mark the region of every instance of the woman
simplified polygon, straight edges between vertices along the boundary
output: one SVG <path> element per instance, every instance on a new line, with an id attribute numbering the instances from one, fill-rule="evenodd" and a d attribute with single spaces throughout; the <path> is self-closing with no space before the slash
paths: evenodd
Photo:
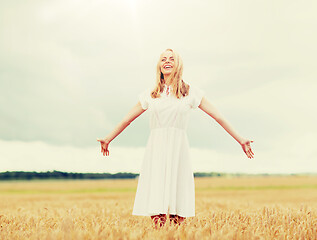
<path id="1" fill-rule="evenodd" d="M 139 102 L 132 108 L 128 114 L 106 138 L 102 139 L 97 139 L 101 144 L 101 151 L 103 155 L 109 156 L 108 145 L 119 134 L 135 119 L 148 109 L 150 113 L 150 127 L 151 131 L 147 144 L 139 177 L 137 190 L 132 215 L 150 216 L 156 227 L 165 225 L 167 214 L 171 222 L 179 224 L 187 217 L 191 217 L 195 216 L 195 193 L 194 178 L 190 160 L 189 147 L 186 131 L 191 110 L 199 108 L 205 112 L 219 123 L 241 146 L 248 158 L 253 158 L 253 153 L 250 144 L 252 141 L 240 136 L 211 103 L 206 99 L 204 91 L 193 85 L 184 82 L 182 78 L 183 64 L 179 55 L 171 49 L 166 49 L 160 56 L 157 68 L 156 84 L 154 88 L 149 88 L 140 93 L 139 98 Z"/>

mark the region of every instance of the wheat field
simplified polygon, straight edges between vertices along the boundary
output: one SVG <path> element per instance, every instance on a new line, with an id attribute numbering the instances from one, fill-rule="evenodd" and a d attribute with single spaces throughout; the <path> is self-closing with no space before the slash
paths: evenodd
<path id="1" fill-rule="evenodd" d="M 155 228 L 150 217 L 132 215 L 132 211 L 137 184 L 137 179 L 121 180 L 72 180 L 12 181 L 0 182 L 0 221 L 1 225 L 0 239 L 79 239 L 224 239 L 317 239 L 317 176 L 289 176 L 287 177 L 253 177 L 213 178 L 195 178 L 196 198 L 196 216 L 187 218 L 181 225 L 175 225 L 168 222 L 161 228 Z"/>

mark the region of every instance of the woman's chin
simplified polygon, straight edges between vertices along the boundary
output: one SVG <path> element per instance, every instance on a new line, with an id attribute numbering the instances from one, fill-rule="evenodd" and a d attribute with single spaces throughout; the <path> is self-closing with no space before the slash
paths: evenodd
<path id="1" fill-rule="evenodd" d="M 163 74 L 167 75 L 172 73 L 172 69 L 170 70 L 166 70 L 162 72 Z"/>

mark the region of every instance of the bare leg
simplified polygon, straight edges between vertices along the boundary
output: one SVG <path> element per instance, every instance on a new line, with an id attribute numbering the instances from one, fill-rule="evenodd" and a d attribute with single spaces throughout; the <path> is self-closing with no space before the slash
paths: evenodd
<path id="1" fill-rule="evenodd" d="M 174 222 L 172 223 L 180 225 L 182 221 L 183 222 L 185 219 L 185 217 L 183 217 L 176 215 L 170 214 L 170 216 L 169 214 L 170 222 Z"/>
<path id="2" fill-rule="evenodd" d="M 155 215 L 151 216 L 151 218 L 155 224 L 155 228 L 159 227 L 157 226 L 163 227 L 166 222 L 166 214 L 158 214 L 160 215 Z"/>
<path id="3" fill-rule="evenodd" d="M 181 224 L 185 219 L 185 217 L 182 217 L 177 215 L 178 217 L 178 223 Z"/>

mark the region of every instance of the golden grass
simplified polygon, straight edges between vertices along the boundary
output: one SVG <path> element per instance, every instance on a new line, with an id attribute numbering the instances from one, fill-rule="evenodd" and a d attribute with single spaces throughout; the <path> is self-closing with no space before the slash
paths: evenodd
<path id="1" fill-rule="evenodd" d="M 116 239 L 317 239 L 317 177 L 243 177 L 239 178 L 195 178 L 196 194 L 196 216 L 188 218 L 179 226 L 166 224 L 160 229 L 155 229 L 149 217 L 132 215 L 137 180 L 92 180 L 60 181 L 0 182 L 0 239 Z"/>

